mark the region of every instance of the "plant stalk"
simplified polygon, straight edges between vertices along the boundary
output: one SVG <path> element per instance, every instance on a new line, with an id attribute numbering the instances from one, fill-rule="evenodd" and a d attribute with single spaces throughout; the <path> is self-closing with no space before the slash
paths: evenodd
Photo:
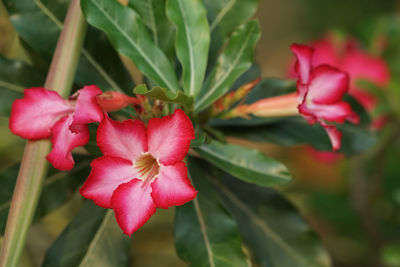
<path id="1" fill-rule="evenodd" d="M 41 140 L 39 141 L 28 141 L 25 148 L 11 203 L 7 221 L 6 228 L 0 255 L 0 266 L 7 267 L 12 267 L 17 266 L 20 256 L 23 250 L 27 234 L 35 212 L 41 192 L 44 179 L 47 173 L 48 163 L 45 158 L 51 148 L 51 144 L 49 140 Z M 83 44 L 86 28 L 86 23 L 80 8 L 80 0 L 72 0 L 54 53 L 44 87 L 57 92 L 64 97 L 69 95 L 73 82 L 79 59 L 81 49 Z"/>

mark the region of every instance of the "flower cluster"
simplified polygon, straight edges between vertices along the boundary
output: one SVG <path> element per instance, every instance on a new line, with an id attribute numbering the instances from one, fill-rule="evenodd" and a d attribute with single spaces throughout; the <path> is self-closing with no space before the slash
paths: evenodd
<path id="1" fill-rule="evenodd" d="M 188 177 L 186 166 L 183 160 L 188 152 L 191 140 L 194 139 L 194 131 L 191 121 L 182 110 L 176 110 L 173 115 L 157 118 L 151 118 L 146 126 L 141 120 L 127 120 L 120 122 L 112 120 L 106 112 L 115 111 L 132 104 L 140 104 L 140 100 L 117 92 L 106 92 L 102 94 L 101 90 L 92 84 L 80 90 L 69 99 L 65 100 L 55 92 L 41 88 L 34 88 L 26 89 L 23 98 L 15 101 L 13 105 L 10 120 L 10 128 L 13 133 L 29 140 L 35 140 L 51 138 L 53 147 L 47 158 L 54 167 L 61 170 L 69 170 L 74 166 L 71 150 L 77 147 L 85 145 L 89 140 L 89 132 L 87 124 L 100 121 L 97 132 L 97 143 L 104 156 L 94 160 L 91 164 L 92 170 L 80 191 L 83 196 L 94 201 L 99 206 L 113 209 L 118 223 L 124 232 L 130 235 L 145 223 L 158 208 L 166 208 L 176 205 L 181 205 L 195 198 L 197 194 Z"/>

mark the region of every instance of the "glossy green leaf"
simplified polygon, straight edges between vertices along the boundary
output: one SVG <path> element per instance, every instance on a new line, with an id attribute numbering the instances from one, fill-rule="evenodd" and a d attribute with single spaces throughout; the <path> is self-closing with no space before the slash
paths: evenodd
<path id="1" fill-rule="evenodd" d="M 224 207 L 219 199 L 216 190 L 206 181 L 205 176 L 209 175 L 197 159 L 189 158 L 189 174 L 192 180 L 194 187 L 199 191 L 197 197 L 192 201 L 182 206 L 176 207 L 176 214 L 174 230 L 175 243 L 177 252 L 180 257 L 192 267 L 201 267 L 205 266 L 222 267 L 233 267 L 248 266 L 247 258 L 242 250 L 241 240 L 234 221 Z"/>
<path id="2" fill-rule="evenodd" d="M 227 46 L 223 52 L 218 58 L 217 63 L 215 67 L 206 80 L 200 92 L 195 104 L 195 111 L 201 111 L 209 106 L 228 91 L 234 83 L 244 72 L 250 68 L 253 60 L 254 50 L 255 45 L 260 36 L 260 30 L 258 22 L 253 20 L 243 25 L 234 32 Z"/>
<path id="3" fill-rule="evenodd" d="M 78 187 L 87 177 L 89 173 L 90 167 L 89 168 L 90 160 L 86 157 L 74 157 L 77 163 L 71 171 L 67 172 L 61 172 L 54 169 L 50 169 L 48 179 L 47 177 L 43 185 L 43 189 L 35 215 L 34 220 L 39 220 L 62 205 L 71 198 L 76 191 Z M 0 175 L 0 233 L 4 233 L 5 226 L 13 192 L 19 168 L 19 164 L 17 164 L 3 171 Z"/>
<path id="4" fill-rule="evenodd" d="M 207 64 L 207 59 L 210 40 L 210 35 L 208 23 L 206 16 L 206 11 L 201 0 L 194 0 L 190 1 L 184 0 L 167 1 L 167 14 L 170 20 L 175 24 L 177 29 L 175 45 L 176 54 L 182 66 L 183 71 L 182 78 L 183 88 L 186 94 L 194 97 L 198 94 L 203 82 Z"/>
<path id="5" fill-rule="evenodd" d="M 22 93 L 23 89 L 31 87 L 40 86 L 44 83 L 45 75 L 37 71 L 29 66 L 25 63 L 21 61 L 17 60 L 11 60 L 4 57 L 0 55 L 0 114 L 2 115 L 9 116 L 12 104 L 14 100 L 18 98 L 22 98 Z"/>
<path id="6" fill-rule="evenodd" d="M 230 34 L 237 28 L 244 23 L 254 15 L 259 1 L 257 0 L 221 0 L 217 1 L 213 0 L 203 0 L 208 12 L 207 11 L 207 16 L 210 23 L 211 40 L 209 60 L 212 65 L 215 61 L 216 56 Z"/>
<path id="7" fill-rule="evenodd" d="M 173 54 L 174 28 L 172 24 L 168 19 L 166 15 L 166 0 L 128 0 L 128 6 L 133 8 L 139 15 L 148 28 L 151 32 L 152 38 L 155 44 L 160 47 L 165 54 L 169 56 Z"/>
<path id="8" fill-rule="evenodd" d="M 217 31 L 221 33 L 224 37 L 230 34 L 240 25 L 253 16 L 256 10 L 259 0 L 248 0 L 244 1 L 238 0 L 221 0 L 217 1 L 211 0 L 202 0 L 207 8 L 208 12 L 208 16 L 210 23 L 210 31 L 213 33 Z"/>
<path id="9" fill-rule="evenodd" d="M 290 181 L 291 177 L 288 172 L 287 168 L 281 163 L 270 158 L 260 152 L 260 151 L 228 143 L 224 144 L 213 140 L 210 144 L 206 144 L 199 147 L 196 150 L 203 158 L 219 168 L 244 181 L 263 186 L 270 186 L 276 184 L 284 184 Z"/>
<path id="10" fill-rule="evenodd" d="M 145 96 L 156 99 L 171 103 L 175 103 L 185 105 L 186 107 L 190 107 L 193 103 L 193 99 L 192 98 L 187 96 L 186 94 L 181 91 L 179 91 L 175 93 L 168 91 L 164 88 L 160 87 L 155 87 L 150 90 L 148 90 L 147 86 L 144 84 L 142 84 L 137 86 L 134 90 L 134 94 L 144 95 Z"/>
<path id="11" fill-rule="evenodd" d="M 161 50 L 153 41 L 146 27 L 140 18 L 133 9 L 122 5 L 116 1 L 102 0 L 82 0 L 81 4 L 83 12 L 88 22 L 92 25 L 102 30 L 106 33 L 114 47 L 119 53 L 129 57 L 142 72 L 160 86 L 165 87 L 172 92 L 176 92 L 179 88 L 177 79 L 174 71 L 166 56 Z"/>
<path id="12" fill-rule="evenodd" d="M 256 142 L 270 142 L 285 146 L 290 146 L 302 144 L 308 144 L 321 151 L 332 151 L 331 143 L 325 130 L 319 124 L 309 125 L 303 118 L 300 117 L 296 118 L 289 118 L 273 123 L 266 125 L 247 127 L 223 127 L 217 128 L 230 136 L 241 138 Z M 338 126 L 338 129 L 343 133 L 342 142 L 339 152 L 349 156 L 360 153 L 373 145 L 376 141 L 376 136 L 367 130 L 352 124 L 346 123 Z"/>
<path id="13" fill-rule="evenodd" d="M 219 191 L 225 203 L 237 222 L 240 233 L 255 261 L 262 267 L 325 267 L 330 266 L 330 261 L 328 255 L 321 245 L 318 239 L 295 208 L 281 195 L 272 189 L 258 187 L 238 180 L 227 175 L 223 177 L 223 183 L 219 185 Z"/>
<path id="14" fill-rule="evenodd" d="M 83 208 L 70 223 L 48 250 L 42 266 L 47 267 L 93 267 L 91 266 L 101 267 L 128 266 L 129 255 L 128 257 L 130 238 L 123 234 L 116 222 L 112 210 L 107 211 L 106 209 L 96 206 L 90 202 L 86 201 Z"/>
<path id="15" fill-rule="evenodd" d="M 57 0 L 5 0 L 4 3 L 10 15 L 11 22 L 23 39 L 38 53 L 49 63 L 52 57 L 63 23 L 69 3 L 69 1 Z M 112 48 L 104 34 L 90 26 L 87 31 L 87 35 L 76 75 L 76 82 L 80 85 L 90 84 L 94 83 L 102 88 L 112 88 L 126 91 L 133 87 L 133 82 L 130 76 L 124 67 L 117 54 Z"/>

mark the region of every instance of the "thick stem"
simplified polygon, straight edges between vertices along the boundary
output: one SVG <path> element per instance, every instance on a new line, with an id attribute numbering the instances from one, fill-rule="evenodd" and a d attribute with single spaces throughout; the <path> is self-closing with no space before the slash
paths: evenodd
<path id="1" fill-rule="evenodd" d="M 26 145 L 13 195 L 7 222 L 5 234 L 0 256 L 0 266 L 10 267 L 17 266 L 21 254 L 23 250 L 26 238 L 40 195 L 43 181 L 46 175 L 48 164 L 45 158 L 50 151 L 51 145 L 48 140 L 42 140 L 40 141 L 28 141 Z M 64 97 L 68 96 L 73 82 L 86 29 L 86 24 L 80 8 L 80 0 L 72 0 L 67 15 L 50 67 L 45 84 L 45 88 L 56 91 Z"/>

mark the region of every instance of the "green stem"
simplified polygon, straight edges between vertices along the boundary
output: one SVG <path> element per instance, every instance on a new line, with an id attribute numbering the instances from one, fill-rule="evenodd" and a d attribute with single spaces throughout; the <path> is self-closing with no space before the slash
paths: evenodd
<path id="1" fill-rule="evenodd" d="M 39 141 L 28 141 L 26 145 L 13 195 L 7 222 L 4 238 L 0 255 L 0 266 L 9 267 L 17 266 L 21 254 L 23 250 L 27 234 L 32 221 L 42 188 L 43 181 L 47 173 L 48 164 L 45 158 L 49 152 L 51 147 L 49 140 L 43 140 Z M 79 0 L 72 0 L 65 21 L 50 67 L 45 84 L 45 88 L 57 91 L 61 96 L 65 97 L 69 95 L 79 59 L 80 52 L 83 42 L 85 34 L 86 26 L 85 20 L 81 12 Z"/>

